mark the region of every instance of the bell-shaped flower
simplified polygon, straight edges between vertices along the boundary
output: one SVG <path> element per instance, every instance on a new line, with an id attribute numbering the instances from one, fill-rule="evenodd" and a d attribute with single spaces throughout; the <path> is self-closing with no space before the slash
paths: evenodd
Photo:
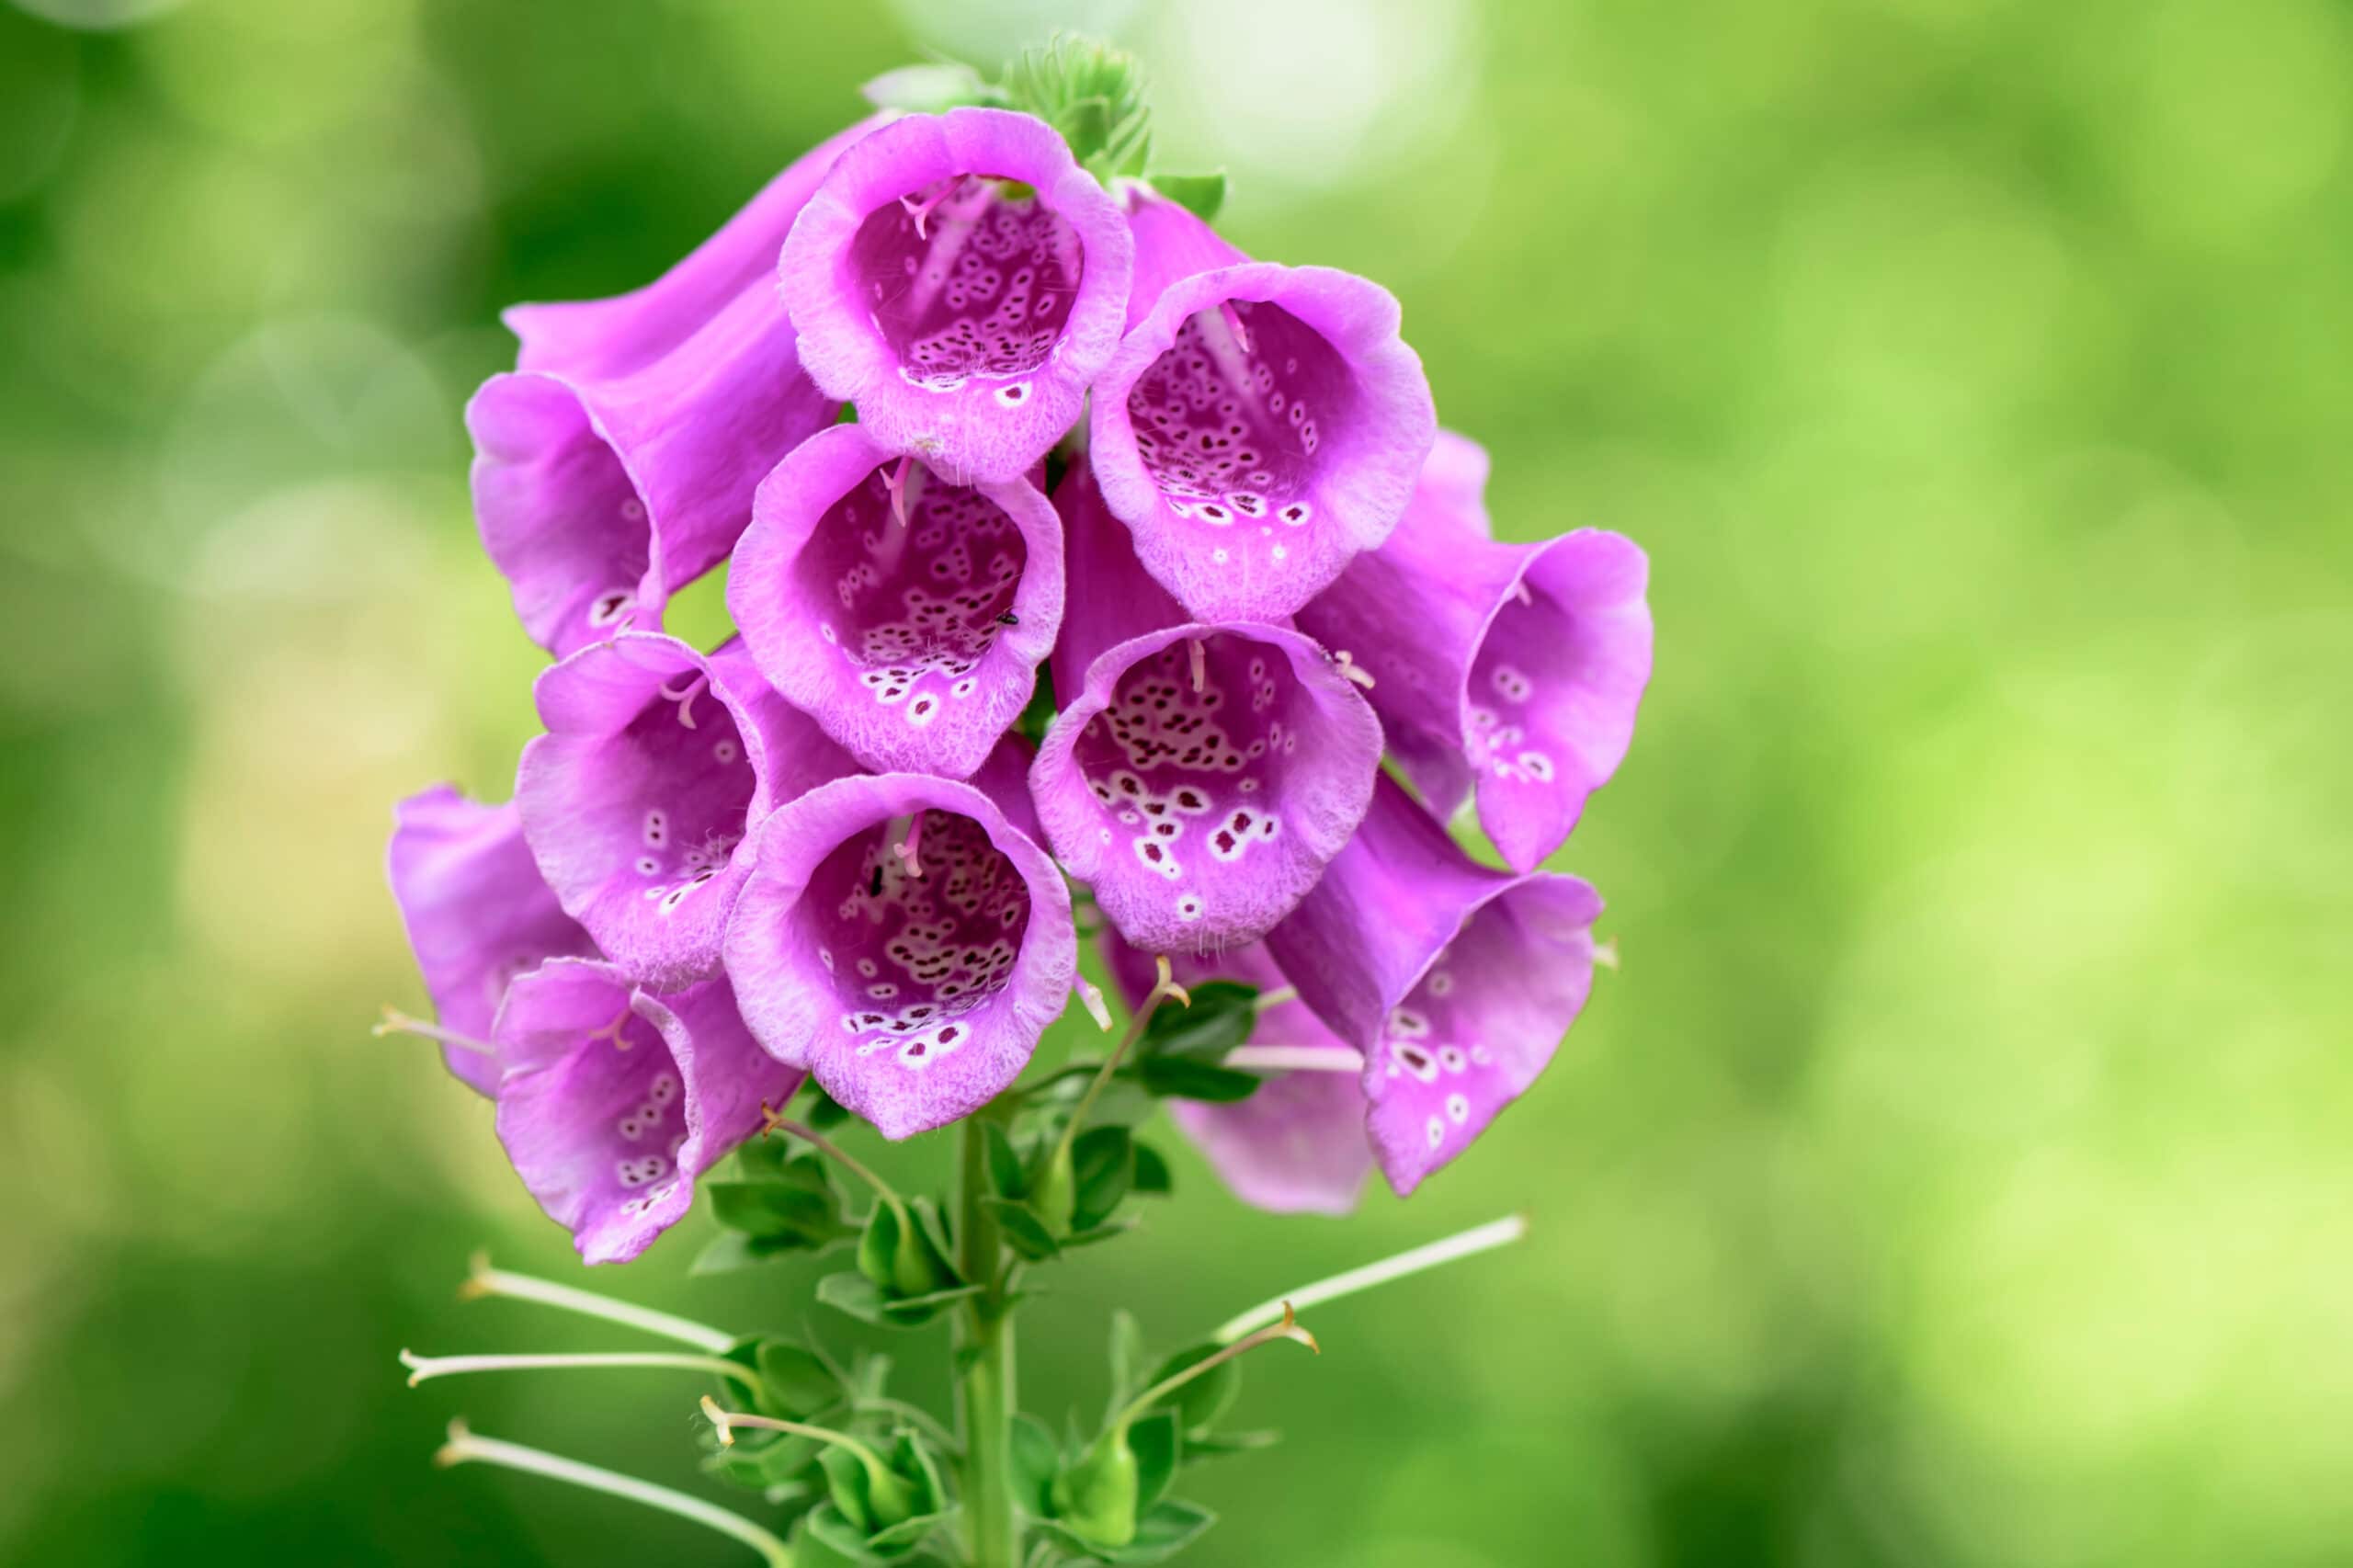
<path id="1" fill-rule="evenodd" d="M 1401 1197 L 1457 1155 L 1541 1073 L 1586 1002 L 1593 973 L 1592 926 L 1602 903 L 1586 882 L 1557 873 L 1504 873 L 1472 862 L 1399 786 L 1384 778 L 1358 835 L 1293 915 L 1267 937 L 1267 953 L 1321 1019 L 1364 1057 L 1363 1085 L 1375 1158 Z"/>
<path id="2" fill-rule="evenodd" d="M 1064 612 L 1063 532 L 1047 499 L 1021 477 L 967 487 L 949 483 L 919 461 L 892 454 L 864 424 L 830 427 L 794 450 L 760 486 L 752 522 L 731 565 L 727 597 L 731 614 L 767 679 L 869 767 L 970 776 L 1029 701 L 1038 664 L 1052 646 Z"/>
<path id="3" fill-rule="evenodd" d="M 1120 187 L 1134 247 L 1134 269 L 1125 322 L 1131 330 L 1142 322 L 1171 285 L 1199 273 L 1249 262 L 1252 258 L 1225 239 L 1211 224 L 1183 205 L 1156 194 L 1148 185 L 1132 181 Z"/>
<path id="4" fill-rule="evenodd" d="M 857 403 L 859 419 L 890 451 L 913 455 L 960 483 L 1000 482 L 1024 475 L 1078 418 L 1087 388 L 1117 346 L 1130 289 L 1132 247 L 1120 206 L 1044 121 L 995 108 L 958 108 L 938 115 L 910 115 L 888 124 L 842 155 L 793 226 L 780 260 L 782 289 L 812 378 L 830 395 Z"/>
<path id="5" fill-rule="evenodd" d="M 1618 533 L 1586 528 L 1532 544 L 1493 541 L 1483 500 L 1488 460 L 1477 444 L 1450 432 L 1440 435 L 1404 521 L 1380 551 L 1358 556 L 1331 588 L 1300 611 L 1299 623 L 1330 648 L 1346 651 L 1374 678 L 1370 696 L 1401 767 L 1435 812 L 1448 817 L 1473 790 L 1482 827 L 1509 865 L 1529 870 L 1566 840 L 1589 794 L 1610 778 L 1625 756 L 1652 666 L 1653 631 L 1643 551 Z"/>
<path id="6" fill-rule="evenodd" d="M 1024 754 L 1010 738 L 971 783 L 909 772 L 847 778 L 820 787 L 769 818 L 758 835 L 756 869 L 738 901 L 726 935 L 725 960 L 755 1035 L 773 1056 L 813 1073 L 828 1094 L 894 1140 L 947 1124 L 984 1106 L 1020 1074 L 1044 1029 L 1066 1005 L 1075 974 L 1075 941 L 1068 890 L 1051 860 L 1022 827 Z"/>
<path id="7" fill-rule="evenodd" d="M 1379 546 L 1401 517 L 1437 428 L 1432 396 L 1418 357 L 1399 336 L 1400 309 L 1392 296 L 1369 280 L 1330 268 L 1249 262 L 1174 203 L 1132 194 L 1140 272 L 1130 310 L 1150 301 L 1094 386 L 1090 419 L 1091 459 L 1109 508 L 1131 528 L 1142 565 L 1200 619 L 1276 619 L 1290 615 L 1336 577 L 1355 553 Z"/>
<path id="8" fill-rule="evenodd" d="M 510 980 L 552 957 L 592 955 L 596 949 L 587 932 L 563 911 L 526 845 L 516 805 L 483 805 L 444 784 L 400 801 L 387 855 L 388 879 L 441 1029 L 485 1043 Z M 493 1054 L 449 1044 L 442 1054 L 451 1073 L 483 1094 L 495 1093 L 499 1066 Z"/>
<path id="9" fill-rule="evenodd" d="M 476 453 L 472 480 L 478 525 L 486 551 L 509 582 L 517 612 L 530 638 L 560 657 L 625 627 L 658 631 L 670 595 L 722 560 L 748 521 L 754 487 L 784 453 L 835 419 L 840 401 L 822 393 L 802 369 L 794 332 L 775 287 L 774 264 L 792 222 L 837 155 L 872 128 L 868 120 L 799 158 L 714 234 L 653 285 L 613 299 L 513 307 L 504 318 L 521 341 L 517 370 L 487 381 L 466 410 Z"/>
<path id="10" fill-rule="evenodd" d="M 1071 607 L 1053 667 L 1062 709 L 1041 744 L 1030 779 L 1040 818 L 1058 858 L 1074 877 L 1091 885 L 1099 908 L 1128 940 L 1152 952 L 1210 951 L 1253 941 L 1291 910 L 1355 829 L 1370 800 L 1382 744 L 1378 722 L 1352 684 L 1313 641 L 1287 628 L 1252 621 L 1191 621 L 1139 567 L 1127 533 L 1106 510 L 1084 463 L 1067 474 L 1055 497 L 1069 533 Z"/>
<path id="11" fill-rule="evenodd" d="M 630 632 L 584 649 L 542 674 L 534 693 L 546 733 L 525 746 L 517 774 L 517 802 L 530 847 L 554 894 L 621 971 L 658 990 L 674 989 L 717 971 L 726 915 L 752 867 L 747 835 L 775 809 L 819 783 L 857 770 L 857 764 L 762 680 L 739 640 L 707 656 L 666 634 Z"/>
<path id="12" fill-rule="evenodd" d="M 590 960 L 551 960 L 512 983 L 495 1024 L 494 1038 L 504 1071 L 495 1129 L 519 1176 L 547 1214 L 572 1233 L 582 1258 L 590 1264 L 630 1260 L 688 1211 L 696 1178 L 764 1127 L 763 1104 L 782 1105 L 803 1075 L 762 1052 L 743 1022 L 730 983 L 722 976 L 660 995 L 637 987 L 614 965 Z"/>
<path id="13" fill-rule="evenodd" d="M 1172 955 L 1174 977 L 1188 988 L 1222 979 L 1257 987 L 1260 1006 L 1243 1057 L 1269 1074 L 1254 1095 L 1233 1103 L 1172 1098 L 1166 1102 L 1171 1118 L 1241 1200 L 1268 1212 L 1343 1215 L 1354 1210 L 1372 1165 L 1359 1052 L 1335 1034 L 1302 1002 L 1261 944 L 1255 944 L 1207 958 Z M 1141 1005 L 1156 979 L 1154 960 L 1142 950 L 1107 935 L 1103 952 L 1116 983 L 1131 1008 Z"/>

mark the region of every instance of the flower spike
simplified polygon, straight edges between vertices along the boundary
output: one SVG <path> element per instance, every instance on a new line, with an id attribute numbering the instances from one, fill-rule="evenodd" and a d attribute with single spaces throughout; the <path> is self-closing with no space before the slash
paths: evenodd
<path id="1" fill-rule="evenodd" d="M 1602 903 L 1585 881 L 1552 873 L 1509 875 L 1473 863 L 1402 789 L 1384 776 L 1360 830 L 1293 915 L 1267 937 L 1267 952 L 1334 1034 L 1363 1053 L 1368 1126 L 1381 1170 L 1401 1197 L 1457 1155 L 1541 1073 L 1586 1002 L 1592 980 L 1592 930 Z"/>
<path id="2" fill-rule="evenodd" d="M 795 334 L 774 288 L 773 264 L 791 222 L 837 157 L 881 121 L 857 124 L 798 159 L 697 250 L 651 286 L 610 300 L 516 306 L 505 317 L 520 340 L 517 370 L 491 378 L 467 408 L 467 425 L 475 447 L 472 492 L 483 547 L 510 583 L 517 613 L 532 640 L 561 657 L 626 627 L 659 631 L 668 597 L 722 560 L 747 522 L 752 491 L 767 470 L 807 436 L 831 424 L 841 401 L 823 393 L 803 371 Z"/>
<path id="3" fill-rule="evenodd" d="M 774 815 L 761 834 L 756 868 L 729 922 L 724 960 L 745 999 L 746 1021 L 763 1047 L 779 1061 L 811 1071 L 832 1097 L 896 1140 L 950 1122 L 983 1106 L 1019 1075 L 1045 1027 L 1063 1009 L 1076 968 L 1069 892 L 1059 870 L 1024 829 L 1023 753 L 1008 739 L 971 784 L 927 775 L 889 774 L 845 778 L 821 787 Z M 889 832 L 892 822 L 923 812 L 925 877 L 912 877 Z"/>
<path id="4" fill-rule="evenodd" d="M 1078 417 L 1088 386 L 1116 347 L 1130 288 L 1133 250 L 1120 207 L 1047 123 L 1028 115 L 985 107 L 898 118 L 843 154 L 794 223 L 780 257 L 781 288 L 812 377 L 829 395 L 857 403 L 860 421 L 887 450 L 912 453 L 956 484 L 1002 483 L 1024 476 Z"/>
<path id="5" fill-rule="evenodd" d="M 595 951 L 589 934 L 563 911 L 527 847 L 516 805 L 489 806 L 470 800 L 449 786 L 438 786 L 400 802 L 388 851 L 388 880 L 438 1019 L 438 1026 L 424 1025 L 389 1008 L 378 1034 L 399 1030 L 440 1040 L 449 1072 L 483 1095 L 494 1094 L 501 1066 L 488 1040 L 509 980 L 551 957 L 585 956 Z"/>
<path id="6" fill-rule="evenodd" d="M 1483 500 L 1488 459 L 1472 441 L 1450 432 L 1440 435 L 1401 526 L 1378 551 L 1358 556 L 1330 588 L 1300 611 L 1299 623 L 1328 646 L 1347 649 L 1377 676 L 1368 692 L 1403 768 L 1441 819 L 1474 792 L 1480 822 L 1492 842 L 1513 868 L 1528 871 L 1566 840 L 1588 795 L 1609 778 L 1628 751 L 1637 710 L 1651 673 L 1653 634 L 1644 553 L 1621 535 L 1586 528 L 1530 545 L 1493 541 Z"/>
<path id="7" fill-rule="evenodd" d="M 894 457 L 864 425 L 826 429 L 794 450 L 760 486 L 749 529 L 732 565 L 727 605 L 764 676 L 871 768 L 970 776 L 1029 701 L 1039 664 L 1053 645 L 1064 614 L 1063 532 L 1047 500 L 1022 477 L 967 487 L 947 482 L 919 461 Z"/>

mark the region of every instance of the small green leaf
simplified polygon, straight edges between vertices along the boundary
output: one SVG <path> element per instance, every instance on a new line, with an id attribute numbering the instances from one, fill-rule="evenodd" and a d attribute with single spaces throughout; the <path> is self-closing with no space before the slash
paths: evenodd
<path id="1" fill-rule="evenodd" d="M 937 1530 L 953 1522 L 961 1510 L 952 1508 L 915 1517 L 877 1532 L 866 1540 L 865 1546 L 879 1561 L 889 1561 L 904 1555 Z"/>
<path id="2" fill-rule="evenodd" d="M 1240 1380 L 1237 1362 L 1229 1360 L 1188 1381 L 1157 1402 L 1160 1406 L 1176 1410 L 1181 1432 L 1188 1436 L 1210 1429 L 1226 1413 L 1239 1393 Z M 1183 1349 L 1166 1359 L 1146 1380 L 1145 1387 L 1154 1386 L 1217 1355 L 1222 1347 L 1214 1343 L 1205 1343 Z"/>
<path id="3" fill-rule="evenodd" d="M 1177 175 L 1154 172 L 1146 180 L 1159 195 L 1185 208 L 1204 222 L 1213 222 L 1222 209 L 1227 191 L 1227 176 L 1222 169 L 1206 175 Z"/>
<path id="4" fill-rule="evenodd" d="M 1135 1420 L 1129 1430 L 1129 1442 L 1137 1458 L 1138 1509 L 1149 1510 L 1165 1493 L 1180 1461 L 1181 1443 L 1176 1416 L 1174 1411 L 1163 1410 Z"/>
<path id="5" fill-rule="evenodd" d="M 1173 1191 L 1173 1177 L 1165 1159 L 1151 1145 L 1139 1140 L 1134 1143 L 1135 1167 L 1132 1189 L 1141 1195 L 1167 1196 Z"/>
<path id="6" fill-rule="evenodd" d="M 812 1129 L 822 1131 L 846 1122 L 851 1119 L 852 1113 L 835 1100 L 813 1077 L 808 1080 L 811 1098 L 802 1114 L 802 1119 Z"/>
<path id="7" fill-rule="evenodd" d="M 1136 1219 L 1129 1218 L 1110 1221 L 1059 1238 L 1059 1244 L 1064 1250 L 1098 1244 L 1136 1229 L 1141 1222 Z"/>
<path id="8" fill-rule="evenodd" d="M 995 1196 L 1017 1200 L 1026 1197 L 1027 1186 L 1021 1158 L 1006 1126 L 998 1121 L 989 1120 L 983 1123 L 989 1182 Z"/>
<path id="9" fill-rule="evenodd" d="M 1031 697 L 1015 724 L 1016 731 L 1034 744 L 1041 742 L 1055 719 L 1057 709 L 1055 693 L 1049 672 L 1041 663 L 1036 673 L 1036 681 Z"/>
<path id="10" fill-rule="evenodd" d="M 934 1251 L 944 1268 L 960 1282 L 962 1277 L 955 1263 L 956 1254 L 949 1229 L 937 1205 L 928 1198 L 915 1198 L 907 1200 L 924 1238 Z"/>
<path id="11" fill-rule="evenodd" d="M 814 1463 L 820 1446 L 813 1439 L 788 1434 L 764 1445 L 752 1442 L 748 1432 L 731 1446 L 719 1448 L 706 1457 L 703 1467 L 709 1472 L 732 1484 L 764 1493 L 777 1487 L 793 1484 Z"/>
<path id="12" fill-rule="evenodd" d="M 1246 1042 L 1256 1023 L 1256 987 L 1222 980 L 1206 982 L 1190 989 L 1190 1006 L 1162 1005 L 1151 1016 L 1140 1044 L 1147 1053 L 1197 1057 L 1214 1062 Z"/>
<path id="13" fill-rule="evenodd" d="M 1091 1128 L 1074 1141 L 1072 1152 L 1075 1193 L 1070 1222 L 1073 1231 L 1089 1231 L 1111 1216 L 1126 1196 L 1133 1181 L 1135 1164 L 1132 1138 L 1126 1129 L 1114 1126 Z"/>
<path id="14" fill-rule="evenodd" d="M 851 1523 L 835 1505 L 829 1501 L 809 1513 L 803 1522 L 804 1531 L 832 1551 L 851 1562 L 861 1563 L 880 1561 L 867 1550 L 865 1532 Z"/>
<path id="15" fill-rule="evenodd" d="M 857 1233 L 840 1215 L 837 1197 L 829 1187 L 816 1191 L 796 1178 L 704 1183 L 716 1219 L 722 1226 L 770 1244 L 773 1250 L 819 1249 Z"/>
<path id="16" fill-rule="evenodd" d="M 1000 97 L 971 66 L 956 62 L 927 62 L 899 67 L 873 78 L 860 87 L 861 96 L 877 108 L 915 113 L 938 113 L 956 107 L 996 102 Z"/>
<path id="17" fill-rule="evenodd" d="M 881 1309 L 884 1320 L 896 1326 L 912 1327 L 929 1322 L 946 1308 L 981 1292 L 985 1288 L 980 1285 L 959 1285 L 919 1297 L 883 1301 Z"/>
<path id="18" fill-rule="evenodd" d="M 1183 1462 L 1189 1464 L 1202 1460 L 1256 1451 L 1272 1447 L 1280 1441 L 1280 1433 L 1272 1429 L 1232 1433 L 1193 1433 L 1186 1437 L 1181 1458 Z"/>
<path id="19" fill-rule="evenodd" d="M 831 1366 L 805 1348 L 784 1340 L 767 1339 L 757 1345 L 755 1364 L 768 1397 L 779 1415 L 804 1420 L 844 1401 L 845 1392 Z"/>
<path id="20" fill-rule="evenodd" d="M 1011 1420 L 1010 1445 L 1012 1477 L 1017 1495 L 1025 1511 L 1037 1517 L 1046 1517 L 1051 1512 L 1049 1498 L 1052 1481 L 1062 1467 L 1063 1454 L 1050 1429 L 1032 1416 L 1017 1414 Z"/>
<path id="21" fill-rule="evenodd" d="M 1264 1081 L 1255 1074 L 1220 1066 L 1188 1056 L 1171 1055 L 1145 1057 L 1137 1067 L 1137 1079 L 1149 1093 L 1161 1097 L 1185 1098 L 1215 1103 L 1232 1103 L 1245 1099 L 1256 1092 Z"/>
<path id="22" fill-rule="evenodd" d="M 1115 1311 L 1110 1321 L 1109 1340 L 1110 1408 L 1117 1410 L 1142 1390 L 1142 1377 L 1146 1368 L 1146 1350 L 1142 1328 L 1137 1319 L 1124 1309 Z"/>
<path id="23" fill-rule="evenodd" d="M 1050 1494 L 1055 1519 L 1084 1540 L 1102 1548 L 1124 1547 L 1134 1538 L 1138 1522 L 1139 1463 L 1126 1432 L 1115 1426 L 1104 1432 L 1056 1477 Z"/>
<path id="24" fill-rule="evenodd" d="M 884 1321 L 882 1314 L 883 1300 L 880 1288 L 864 1274 L 857 1272 L 839 1272 L 824 1276 L 817 1281 L 815 1291 L 818 1301 L 863 1322 L 879 1324 Z"/>
<path id="25" fill-rule="evenodd" d="M 1059 1250 L 1058 1243 L 1038 1216 L 1024 1205 L 1002 1199 L 985 1198 L 982 1203 L 995 1218 L 1008 1244 L 1027 1260 L 1040 1261 L 1054 1256 Z"/>
<path id="26" fill-rule="evenodd" d="M 689 1275 L 703 1276 L 722 1273 L 774 1262 L 797 1250 L 808 1250 L 793 1239 L 781 1244 L 760 1241 L 737 1231 L 722 1230 L 703 1247 L 688 1268 Z"/>
<path id="27" fill-rule="evenodd" d="M 1217 1516 L 1200 1506 L 1165 1498 L 1147 1511 L 1139 1521 L 1135 1540 L 1116 1561 L 1132 1565 L 1160 1562 L 1186 1548 L 1217 1522 Z"/>

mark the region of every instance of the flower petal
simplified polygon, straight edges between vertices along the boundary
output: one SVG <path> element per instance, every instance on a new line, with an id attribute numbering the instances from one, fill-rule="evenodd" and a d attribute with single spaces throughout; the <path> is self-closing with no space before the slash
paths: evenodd
<path id="1" fill-rule="evenodd" d="M 858 770 L 856 762 L 761 679 L 739 641 L 707 657 L 665 634 L 627 632 L 576 653 L 541 675 L 534 693 L 547 732 L 525 746 L 516 796 L 527 836 L 551 887 L 620 971 L 660 991 L 676 988 L 717 971 L 726 915 L 751 868 L 747 834 L 778 806 L 824 780 Z"/>
<path id="2" fill-rule="evenodd" d="M 914 454 L 957 483 L 1004 482 L 1025 474 L 1078 417 L 1086 389 L 1117 344 L 1130 289 L 1133 250 L 1121 210 L 1044 121 L 1007 110 L 962 107 L 939 115 L 906 115 L 845 153 L 795 223 L 781 256 L 782 290 L 813 377 L 830 395 L 856 403 L 861 422 L 889 451 Z"/>
<path id="3" fill-rule="evenodd" d="M 1472 862 L 1398 785 L 1383 778 L 1360 831 L 1290 917 L 1268 934 L 1267 950 L 1321 1019 L 1365 1056 L 1363 1091 L 1372 1106 L 1369 1123 L 1379 1164 L 1400 1196 L 1461 1153 L 1504 1108 L 1533 1084 L 1581 1010 L 1592 984 L 1592 924 L 1602 903 L 1585 881 L 1554 873 L 1510 875 Z"/>
<path id="4" fill-rule="evenodd" d="M 514 804 L 483 805 L 444 784 L 399 803 L 387 857 L 390 885 L 441 1027 L 485 1041 L 510 980 L 551 957 L 590 955 L 596 950 L 587 932 L 563 912 L 532 858 Z M 452 1074 L 483 1094 L 495 1092 L 498 1066 L 490 1057 L 449 1046 L 443 1057 Z"/>
<path id="5" fill-rule="evenodd" d="M 980 788 L 928 775 L 889 774 L 845 778 L 822 786 L 771 817 L 759 835 L 757 869 L 738 902 L 726 936 L 726 968 L 741 989 L 750 1027 L 770 1054 L 813 1072 L 830 1095 L 894 1140 L 944 1125 L 984 1106 L 1020 1074 L 1042 1032 L 1065 1006 L 1075 971 L 1075 940 L 1067 890 L 1052 862 Z M 1012 770 L 991 766 L 981 775 L 995 781 Z"/>
<path id="6" fill-rule="evenodd" d="M 1198 618 L 1273 619 L 1291 614 L 1334 580 L 1356 552 L 1378 547 L 1400 518 L 1435 437 L 1435 410 L 1418 357 L 1400 338 L 1396 301 L 1371 282 L 1335 269 L 1248 262 L 1176 280 L 1124 340 L 1092 391 L 1091 459 L 1109 508 L 1131 528 L 1142 563 Z"/>
<path id="7" fill-rule="evenodd" d="M 1047 500 L 1022 478 L 966 488 L 941 481 L 921 463 L 895 458 L 862 426 L 836 426 L 802 443 L 759 487 L 754 519 L 732 566 L 727 604 L 764 676 L 868 767 L 969 776 L 1029 701 L 1038 664 L 1053 645 L 1064 609 L 1062 530 Z"/>
<path id="8" fill-rule="evenodd" d="M 660 997 L 634 986 L 611 964 L 569 959 L 551 961 L 516 981 L 499 1015 L 496 1039 L 508 1068 L 501 1085 L 496 1123 L 499 1137 L 523 1182 L 549 1216 L 573 1233 L 581 1257 L 589 1264 L 630 1260 L 689 1210 L 695 1179 L 764 1126 L 761 1107 L 790 1097 L 802 1075 L 762 1052 L 742 1022 L 729 982 L 722 976 Z"/>

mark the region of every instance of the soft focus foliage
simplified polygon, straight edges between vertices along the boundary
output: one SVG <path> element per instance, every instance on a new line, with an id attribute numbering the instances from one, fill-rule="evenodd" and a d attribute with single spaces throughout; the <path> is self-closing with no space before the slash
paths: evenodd
<path id="1" fill-rule="evenodd" d="M 846 85 L 904 61 L 926 34 L 994 55 L 1063 19 L 1135 43 L 1156 70 L 1156 143 L 1174 166 L 1233 169 L 1224 229 L 1254 256 L 1363 270 L 1396 291 L 1447 417 L 1491 449 L 1503 538 L 1603 524 L 1649 550 L 1664 649 L 1638 746 L 1557 863 L 1607 889 L 1623 960 L 1537 1092 L 1408 1206 L 1376 1192 L 1347 1227 L 1246 1211 L 1181 1152 L 1186 1198 L 1124 1248 L 1068 1263 L 1021 1349 L 1032 1408 L 1094 1401 L 1108 1305 L 1139 1298 L 1154 1343 L 1182 1341 L 1284 1286 L 1524 1203 L 1529 1244 L 1321 1315 L 1324 1357 L 1264 1363 L 1246 1397 L 1293 1437 L 1278 1464 L 1202 1471 L 1221 1560 L 1379 1568 L 1516 1568 L 1560 1551 L 1602 1564 L 2325 1562 L 2347 1540 L 2353 1233 L 2343 959 L 2352 943 L 2353 380 L 2352 23 L 2328 0 L 1807 0 L 1741 8 L 1672 0 L 1407 0 L 865 8 L 480 0 L 13 0 L 0 6 L 0 424 L 8 503 L 0 865 L 11 894 L 0 1119 L 20 1172 L 0 1256 L 0 1557 L 36 1563 L 741 1562 L 739 1548 L 503 1475 L 426 1470 L 445 1408 L 399 1388 L 400 1345 L 612 1343 L 512 1304 L 450 1304 L 470 1246 L 551 1275 L 574 1267 L 498 1156 L 484 1101 L 366 1029 L 358 997 L 422 1003 L 380 875 L 385 802 L 465 757 L 460 783 L 500 798 L 540 664 L 472 534 L 458 405 L 511 351 L 497 303 L 600 294 L 649 278 L 858 106 Z M 688 1392 L 656 1372 L 466 1387 L 477 1424 L 689 1486 Z M 627 1276 L 631 1291 L 710 1320 L 782 1325 L 820 1266 L 688 1282 L 703 1216 Z M 717 626 L 715 579 L 678 607 L 682 632 Z M 940 1139 L 881 1161 L 938 1176 Z"/>

